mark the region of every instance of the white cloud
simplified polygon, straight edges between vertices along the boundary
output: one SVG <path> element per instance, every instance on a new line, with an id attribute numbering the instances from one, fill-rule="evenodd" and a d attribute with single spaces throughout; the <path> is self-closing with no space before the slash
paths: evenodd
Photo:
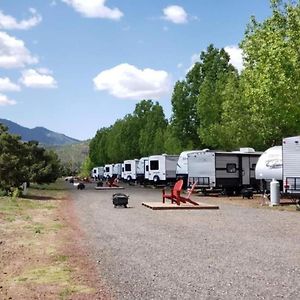
<path id="1" fill-rule="evenodd" d="M 14 100 L 9 99 L 6 95 L 0 93 L 0 106 L 13 105 L 17 104 L 16 103 L 16 101 Z"/>
<path id="2" fill-rule="evenodd" d="M 14 17 L 7 15 L 5 15 L 0 9 L 0 29 L 10 30 L 15 29 L 23 30 L 27 30 L 35 26 L 41 22 L 43 18 L 39 15 L 35 9 L 32 8 L 29 10 L 32 15 L 29 19 L 25 20 L 22 20 L 18 22 Z"/>
<path id="3" fill-rule="evenodd" d="M 37 58 L 31 55 L 30 51 L 26 48 L 23 41 L 19 40 L 12 36 L 11 36 L 4 32 L 0 32 L 0 67 L 5 68 L 16 68 L 23 67 L 28 64 L 33 64 L 38 62 Z"/>
<path id="4" fill-rule="evenodd" d="M 233 45 L 231 46 L 227 46 L 223 49 L 229 54 L 230 58 L 230 63 L 240 72 L 242 71 L 244 67 L 243 62 L 243 51 L 237 46 Z"/>
<path id="5" fill-rule="evenodd" d="M 11 81 L 8 77 L 1 78 L 0 76 L 0 91 L 20 91 L 20 86 L 19 86 Z"/>
<path id="6" fill-rule="evenodd" d="M 36 70 L 32 69 L 30 69 L 22 71 L 22 76 L 20 79 L 20 81 L 24 86 L 32 88 L 55 88 L 57 87 L 57 83 L 55 79 L 51 76 L 49 71 L 46 69 L 40 69 Z"/>
<path id="7" fill-rule="evenodd" d="M 114 20 L 119 20 L 123 15 L 123 13 L 117 8 L 112 8 L 112 9 L 106 6 L 105 5 L 106 0 L 62 0 L 62 1 L 71 6 L 78 12 L 82 14 L 84 17 L 93 18 L 106 18 Z"/>
<path id="8" fill-rule="evenodd" d="M 180 24 L 187 23 L 188 19 L 187 21 L 188 16 L 184 9 L 180 6 L 175 5 L 171 5 L 163 9 L 164 16 L 163 18 L 176 24 Z"/>
<path id="9" fill-rule="evenodd" d="M 112 95 L 119 98 L 129 98 L 138 100 L 142 99 L 159 98 L 163 95 L 169 92 L 170 86 L 170 77 L 167 72 L 160 70 L 147 69 L 141 70 L 132 65 L 124 63 L 117 66 L 111 69 L 103 71 L 100 73 L 93 79 L 96 90 L 107 90 Z"/>

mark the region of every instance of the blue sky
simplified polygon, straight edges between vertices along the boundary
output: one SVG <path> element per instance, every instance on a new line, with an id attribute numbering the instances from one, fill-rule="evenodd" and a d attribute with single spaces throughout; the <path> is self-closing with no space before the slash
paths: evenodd
<path id="1" fill-rule="evenodd" d="M 117 119 L 133 112 L 135 106 L 141 99 L 152 99 L 159 102 L 163 107 L 167 118 L 171 116 L 171 94 L 176 81 L 184 78 L 187 71 L 210 43 L 228 50 L 233 62 L 238 68 L 242 68 L 241 53 L 238 48 L 251 14 L 261 21 L 271 14 L 268 0 L 144 0 L 0 0 L 0 118 L 5 118 L 30 128 L 41 126 L 82 140 L 93 137 L 99 128 L 112 125 Z"/>

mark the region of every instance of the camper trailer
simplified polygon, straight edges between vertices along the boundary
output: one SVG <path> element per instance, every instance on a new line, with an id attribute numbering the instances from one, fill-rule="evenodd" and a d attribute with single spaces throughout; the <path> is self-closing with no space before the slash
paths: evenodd
<path id="1" fill-rule="evenodd" d="M 147 177 L 146 174 L 148 174 L 146 167 L 147 167 L 149 158 L 147 157 L 143 157 L 138 160 L 137 168 L 136 172 L 137 174 L 137 178 L 136 178 L 138 183 L 142 184 L 149 178 L 145 178 Z"/>
<path id="2" fill-rule="evenodd" d="M 124 163 L 123 179 L 129 182 L 134 181 L 137 179 L 137 166 L 139 161 L 138 159 L 135 159 L 131 160 L 125 160 Z"/>
<path id="3" fill-rule="evenodd" d="M 260 187 L 261 191 L 270 191 L 270 182 L 274 179 L 278 180 L 280 184 L 282 190 L 282 146 L 273 146 L 265 151 L 259 158 L 256 165 L 255 171 L 255 175 L 256 179 L 260 180 Z"/>
<path id="4" fill-rule="evenodd" d="M 154 155 L 149 157 L 149 169 L 148 174 L 149 178 L 149 182 L 153 182 L 154 184 L 163 183 L 173 182 L 176 181 L 176 169 L 179 156 L 177 155 L 171 155 L 164 154 L 160 155 Z"/>
<path id="5" fill-rule="evenodd" d="M 248 187 L 252 187 L 255 189 L 259 189 L 259 182 L 255 177 L 255 166 L 261 154 L 260 152 L 256 152 L 251 148 L 242 148 L 238 151 L 228 152 L 205 150 L 194 153 L 188 154 L 188 180 L 189 184 L 197 183 L 197 187 L 202 189 L 204 192 L 211 191 L 221 191 L 229 195 L 231 194 L 238 193 L 244 188 Z"/>
<path id="6" fill-rule="evenodd" d="M 183 151 L 179 156 L 177 164 L 176 173 L 176 178 L 179 179 L 183 179 L 184 183 L 184 188 L 186 188 L 188 184 L 188 158 L 190 154 L 197 153 L 203 150 L 193 150 L 189 151 Z"/>
<path id="7" fill-rule="evenodd" d="M 96 180 L 100 180 L 103 179 L 104 175 L 104 167 L 94 167 L 91 172 L 91 177 Z"/>
<path id="8" fill-rule="evenodd" d="M 288 137 L 283 139 L 282 148 L 282 152 L 283 174 L 283 189 L 284 193 L 292 194 L 300 197 L 300 136 L 296 136 L 294 137 Z"/>
<path id="9" fill-rule="evenodd" d="M 113 165 L 113 177 L 120 179 L 122 175 L 122 163 L 117 163 Z"/>
<path id="10" fill-rule="evenodd" d="M 108 179 L 113 177 L 113 164 L 106 164 L 104 167 L 104 176 L 107 180 Z"/>

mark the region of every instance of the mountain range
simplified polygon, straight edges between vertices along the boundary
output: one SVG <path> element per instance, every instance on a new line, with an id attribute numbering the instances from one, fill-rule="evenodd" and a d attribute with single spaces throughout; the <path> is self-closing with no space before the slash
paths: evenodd
<path id="1" fill-rule="evenodd" d="M 23 141 L 27 141 L 34 140 L 45 146 L 57 146 L 75 144 L 80 142 L 79 140 L 66 136 L 66 135 L 49 130 L 43 127 L 36 127 L 32 129 L 22 126 L 16 123 L 6 119 L 0 119 L 0 123 L 1 123 L 8 127 L 9 133 L 14 134 L 20 135 Z"/>

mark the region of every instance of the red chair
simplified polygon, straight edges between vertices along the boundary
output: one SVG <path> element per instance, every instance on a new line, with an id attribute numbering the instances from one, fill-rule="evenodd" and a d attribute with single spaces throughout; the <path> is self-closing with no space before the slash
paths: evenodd
<path id="1" fill-rule="evenodd" d="M 172 190 L 171 188 L 171 194 L 167 194 L 165 193 L 165 189 L 162 190 L 163 203 L 165 203 L 165 199 L 170 199 L 171 201 L 171 203 L 176 202 L 177 205 L 180 205 L 180 195 L 183 185 L 183 180 L 181 179 L 177 181 L 174 186 Z"/>
<path id="2" fill-rule="evenodd" d="M 188 202 L 194 205 L 200 205 L 197 203 L 190 199 L 191 195 L 193 192 L 195 188 L 196 184 L 196 182 L 194 183 L 188 193 L 187 197 L 185 197 L 181 196 L 181 193 L 183 185 L 183 181 L 184 180 L 180 179 L 175 184 L 172 190 L 171 189 L 171 194 L 165 194 L 165 189 L 163 189 L 162 194 L 163 199 L 163 203 L 165 203 L 165 199 L 170 199 L 172 204 L 175 202 L 178 205 L 180 205 L 180 202 L 184 203 Z"/>

